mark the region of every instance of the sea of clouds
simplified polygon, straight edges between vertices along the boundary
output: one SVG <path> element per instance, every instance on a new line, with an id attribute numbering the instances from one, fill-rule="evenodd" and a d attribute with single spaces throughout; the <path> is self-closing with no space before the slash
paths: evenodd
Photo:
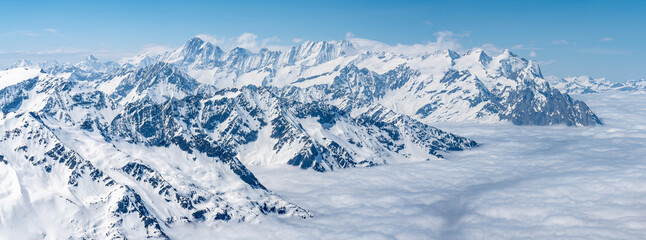
<path id="1" fill-rule="evenodd" d="M 190 225 L 182 226 L 172 231 L 172 237 L 186 238 L 205 237 L 278 239 L 508 239 L 646 239 L 646 96 L 621 93 L 602 93 L 573 96 L 586 102 L 606 125 L 593 127 L 542 126 L 536 127 L 505 124 L 437 124 L 441 128 L 479 141 L 481 146 L 471 150 L 446 154 L 446 160 L 396 164 L 367 168 L 346 169 L 327 173 L 300 170 L 292 167 L 273 169 L 251 167 L 263 184 L 288 200 L 312 211 L 314 217 L 306 220 L 271 216 L 263 219 L 261 223 L 227 223 L 212 229 Z"/>

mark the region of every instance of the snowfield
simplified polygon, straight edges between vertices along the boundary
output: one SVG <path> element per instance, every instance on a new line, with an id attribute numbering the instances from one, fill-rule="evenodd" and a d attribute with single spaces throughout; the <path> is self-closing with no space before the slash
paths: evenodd
<path id="1" fill-rule="evenodd" d="M 388 47 L 379 52 L 366 51 L 366 41 L 354 38 L 327 42 L 307 41 L 283 51 L 252 51 L 239 47 L 226 51 L 196 36 L 181 47 L 165 53 L 137 56 L 121 64 L 113 61 L 101 62 L 91 55 L 77 64 L 29 64 L 26 60 L 0 73 L 0 239 L 232 239 L 646 239 L 646 190 L 644 172 L 646 164 L 646 94 L 640 94 L 644 81 L 627 82 L 620 88 L 600 88 L 571 97 L 552 87 L 536 63 L 505 50 L 493 57 L 478 49 L 457 52 L 446 49 L 420 49 L 409 57 Z M 553 79 L 572 94 L 596 82 Z"/>
<path id="2" fill-rule="evenodd" d="M 369 168 L 353 168 L 324 173 L 304 171 L 288 166 L 272 169 L 255 166 L 251 169 L 263 184 L 285 199 L 311 211 L 315 217 L 306 220 L 268 216 L 260 223 L 226 223 L 212 230 L 188 224 L 172 230 L 171 237 L 185 239 L 203 237 L 278 239 L 574 239 L 646 239 L 646 109 L 646 95 L 608 92 L 572 96 L 586 102 L 601 118 L 605 125 L 592 127 L 540 126 L 516 126 L 509 124 L 437 124 L 440 128 L 471 138 L 481 143 L 480 147 L 466 151 L 448 153 L 445 160 L 395 164 Z"/>

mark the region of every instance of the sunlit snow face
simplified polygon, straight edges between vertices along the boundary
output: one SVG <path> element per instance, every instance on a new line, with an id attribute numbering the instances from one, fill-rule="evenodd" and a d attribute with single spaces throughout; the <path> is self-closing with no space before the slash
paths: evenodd
<path id="1" fill-rule="evenodd" d="M 259 224 L 227 224 L 215 230 L 220 235 L 230 237 L 267 237 L 297 239 L 307 238 L 434 239 L 514 239 L 522 238 L 543 239 L 610 239 L 640 239 L 646 237 L 646 174 L 646 125 L 643 121 L 646 117 L 646 95 L 606 93 L 575 96 L 587 102 L 607 125 L 581 128 L 570 128 L 563 126 L 534 127 L 493 124 L 445 124 L 438 127 L 472 138 L 483 145 L 479 148 L 447 155 L 447 160 L 389 165 L 371 168 L 351 169 L 321 174 L 289 168 L 268 170 L 258 167 L 252 169 L 265 185 L 288 200 L 312 211 L 315 217 L 307 220 L 268 217 Z M 195 229 L 191 226 L 179 226 L 173 234 L 182 237 L 213 234 L 210 229 Z"/>

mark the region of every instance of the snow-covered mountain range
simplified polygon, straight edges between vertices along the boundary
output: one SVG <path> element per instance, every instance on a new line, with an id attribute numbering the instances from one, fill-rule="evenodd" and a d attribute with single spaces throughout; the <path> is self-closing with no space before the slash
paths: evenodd
<path id="1" fill-rule="evenodd" d="M 434 128 L 432 124 L 443 121 L 509 122 L 519 125 L 540 125 L 563 124 L 577 126 L 601 124 L 600 120 L 586 105 L 553 88 L 543 77 L 537 63 L 505 51 L 497 56 L 490 56 L 481 50 L 458 53 L 450 50 L 405 54 L 394 51 L 366 50 L 365 41 L 351 39 L 327 42 L 308 41 L 284 51 L 233 49 L 226 51 L 196 36 L 178 49 L 164 54 L 145 54 L 115 62 L 101 62 L 92 56 L 76 64 L 47 63 L 37 66 L 25 61 L 0 72 L 0 166 L 0 183 L 8 189 L 0 191 L 0 232 L 10 232 L 28 225 L 27 237 L 78 238 L 169 238 L 175 226 L 186 224 L 217 225 L 223 221 L 259 221 L 267 214 L 300 218 L 313 217 L 309 211 L 284 200 L 264 187 L 246 167 L 252 165 L 271 167 L 293 166 L 322 172 L 351 167 L 363 167 L 399 162 L 441 159 L 443 153 L 477 147 L 477 142 Z"/>
<path id="2" fill-rule="evenodd" d="M 604 78 L 592 78 L 588 76 L 584 76 L 561 78 L 551 76 L 546 78 L 552 86 L 563 92 L 570 94 L 584 94 L 611 91 L 618 91 L 640 93 L 646 93 L 646 79 L 634 80 L 628 80 L 624 82 L 618 82 L 614 83 L 609 81 Z"/>

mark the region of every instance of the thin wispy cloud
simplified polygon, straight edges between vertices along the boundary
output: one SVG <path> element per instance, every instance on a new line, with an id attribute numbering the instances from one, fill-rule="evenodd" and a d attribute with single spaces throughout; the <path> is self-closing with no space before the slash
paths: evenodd
<path id="1" fill-rule="evenodd" d="M 257 35 L 250 33 L 242 33 L 237 39 L 238 46 L 244 48 L 252 49 L 256 47 L 257 45 L 257 41 L 256 41 L 258 37 Z"/>
<path id="2" fill-rule="evenodd" d="M 239 47 L 244 48 L 253 51 L 257 51 L 263 48 L 266 48 L 270 50 L 283 50 L 291 46 L 281 45 L 281 40 L 277 37 L 271 37 L 260 39 L 256 34 L 250 33 L 244 33 L 236 37 L 217 37 L 213 35 L 207 34 L 199 34 L 195 36 L 198 37 L 215 45 L 220 47 L 225 50 L 234 49 L 232 48 Z M 291 41 L 296 43 L 295 40 L 299 40 L 302 41 L 302 39 L 294 39 Z"/>
<path id="3" fill-rule="evenodd" d="M 31 37 L 37 37 L 41 35 L 37 33 L 32 31 L 24 30 L 17 30 L 19 31 L 14 31 L 5 33 L 4 35 L 9 36 L 14 36 Z"/>
<path id="4" fill-rule="evenodd" d="M 548 65 L 552 64 L 556 62 L 555 60 L 548 60 L 546 61 L 538 61 L 539 65 Z"/>
<path id="5" fill-rule="evenodd" d="M 30 51 L 10 51 L 0 52 L 0 56 L 4 56 L 0 60 L 0 68 L 7 67 L 21 59 L 27 59 L 35 63 L 41 63 L 53 60 L 61 62 L 75 63 L 91 54 L 102 59 L 110 60 L 111 59 L 118 59 L 133 54 L 131 53 L 114 51 L 106 48 L 98 48 L 90 49 L 66 47 L 40 50 Z"/>
<path id="6" fill-rule="evenodd" d="M 279 43 L 282 41 L 277 37 L 268 37 L 270 38 L 266 38 L 261 41 L 261 46 L 269 46 L 275 43 Z"/>
<path id="7" fill-rule="evenodd" d="M 85 49 L 69 48 L 55 48 L 57 49 L 53 49 L 40 51 L 33 52 L 32 54 L 39 55 L 49 55 L 68 54 L 74 54 L 85 53 L 89 53 L 89 51 Z"/>
<path id="8" fill-rule="evenodd" d="M 551 43 L 551 44 L 556 45 L 568 45 L 569 43 L 568 41 L 564 40 L 553 40 Z"/>
<path id="9" fill-rule="evenodd" d="M 586 49 L 580 49 L 579 52 L 586 53 L 604 55 L 630 55 L 631 53 L 630 51 L 624 50 L 614 49 L 594 48 L 588 48 Z"/>
<path id="10" fill-rule="evenodd" d="M 43 28 L 42 30 L 51 34 L 62 37 L 64 35 L 60 33 L 57 29 L 51 28 Z"/>
<path id="11" fill-rule="evenodd" d="M 439 31 L 434 33 L 436 40 L 415 44 L 397 44 L 393 45 L 373 40 L 357 37 L 353 32 L 346 32 L 345 39 L 353 42 L 359 51 L 374 51 L 378 52 L 385 51 L 390 51 L 412 56 L 422 53 L 431 53 L 440 50 L 446 50 L 448 49 L 459 52 L 468 50 L 460 43 L 470 38 L 470 32 L 454 33 L 456 32 L 448 31 Z M 273 37 L 261 38 L 255 34 L 251 33 L 244 33 L 238 36 L 230 37 L 215 36 L 208 34 L 198 34 L 196 36 L 221 48 L 226 51 L 238 47 L 244 48 L 254 52 L 264 48 L 271 50 L 285 50 L 293 46 L 293 44 L 299 44 L 305 41 L 301 38 L 294 38 L 290 41 L 284 42 L 277 37 Z M 494 45 L 489 43 L 475 48 L 481 48 L 488 54 L 497 55 L 503 51 Z M 161 50 L 165 49 L 165 46 L 157 49 Z"/>
<path id="12" fill-rule="evenodd" d="M 531 46 L 533 44 L 529 44 L 530 46 L 529 46 L 522 44 L 516 44 L 518 45 L 514 45 L 509 49 L 516 50 L 542 50 L 542 48 L 536 47 Z"/>
<path id="13" fill-rule="evenodd" d="M 450 49 L 456 51 L 463 51 L 464 48 L 460 42 L 465 38 L 470 37 L 470 32 L 456 33 L 449 31 L 440 31 L 433 34 L 437 37 L 434 41 L 430 41 L 423 43 L 409 45 L 401 44 L 391 45 L 381 42 L 373 40 L 361 38 L 350 32 L 346 33 L 346 39 L 354 43 L 359 51 L 391 51 L 407 55 L 414 56 L 421 53 L 429 53 L 441 50 Z M 285 50 L 292 47 L 292 44 L 298 44 L 304 41 L 300 38 L 295 38 L 291 40 L 291 44 L 283 43 L 278 37 L 270 37 L 261 39 L 256 35 L 252 33 L 244 33 L 236 37 L 217 37 L 207 34 L 200 34 L 196 36 L 199 37 L 221 47 L 225 50 L 229 50 L 235 47 L 242 47 L 252 51 L 257 51 L 263 48 L 274 50 Z M 492 48 L 488 48 L 490 52 Z"/>
<path id="14" fill-rule="evenodd" d="M 613 38 L 609 37 L 603 37 L 605 38 L 601 38 L 600 41 L 603 42 L 609 42 L 613 40 Z"/>
<path id="15" fill-rule="evenodd" d="M 429 26 L 433 26 L 433 23 L 430 21 L 424 21 L 422 24 Z"/>
<path id="16" fill-rule="evenodd" d="M 354 43 L 360 51 L 382 52 L 382 51 L 398 53 L 412 57 L 448 49 L 459 52 L 465 50 L 462 44 L 460 43 L 463 38 L 469 37 L 470 33 L 468 32 L 460 33 L 456 33 L 449 31 L 442 31 L 434 33 L 436 37 L 435 41 L 430 41 L 423 43 L 409 45 L 403 44 L 390 45 L 385 43 L 373 40 L 356 37 L 346 39 Z"/>
<path id="17" fill-rule="evenodd" d="M 439 49 L 446 49 L 459 50 L 463 48 L 462 44 L 460 44 L 460 38 L 470 37 L 470 32 L 465 32 L 460 34 L 449 31 L 441 31 L 435 33 L 436 38 L 436 42 L 428 42 L 427 45 L 435 47 Z"/>
<path id="18" fill-rule="evenodd" d="M 516 45 L 515 45 L 510 48 L 512 49 L 523 49 L 524 47 L 524 45 L 520 44 Z"/>
<path id="19" fill-rule="evenodd" d="M 53 35 L 62 37 L 63 36 L 57 29 L 51 28 L 42 28 L 42 29 L 34 31 L 30 30 L 20 30 L 8 32 L 3 35 L 8 36 L 29 37 L 43 37 L 44 35 L 51 34 Z"/>
<path id="20" fill-rule="evenodd" d="M 447 34 L 449 34 L 455 37 L 461 37 L 459 38 L 470 37 L 471 35 L 471 31 L 466 31 L 462 33 L 457 33 L 447 30 L 443 31 L 441 31 L 436 33 L 435 35 L 437 36 L 437 35 L 442 33 Z"/>
<path id="21" fill-rule="evenodd" d="M 195 36 L 197 37 L 204 40 L 209 42 L 215 45 L 220 45 L 225 42 L 225 40 L 219 38 L 214 35 L 206 34 L 199 34 Z"/>
<path id="22" fill-rule="evenodd" d="M 166 52 L 171 51 L 173 48 L 169 46 L 156 44 L 152 43 L 150 43 L 145 45 L 142 48 L 141 53 L 154 54 L 162 54 Z"/>
<path id="23" fill-rule="evenodd" d="M 478 48 L 481 49 L 486 53 L 490 55 L 498 55 L 502 53 L 504 49 L 502 49 L 491 43 L 485 43 Z"/>
<path id="24" fill-rule="evenodd" d="M 490 43 L 486 43 L 472 49 L 480 49 L 492 56 L 501 54 L 505 48 L 498 47 L 497 45 Z M 539 50 L 543 50 L 543 48 L 529 46 L 522 44 L 518 44 L 510 47 L 508 49 L 515 51 L 520 50 L 524 50 L 529 51 L 528 56 L 531 57 L 536 57 L 537 55 L 537 51 Z M 533 44 L 532 42 L 530 45 Z"/>

